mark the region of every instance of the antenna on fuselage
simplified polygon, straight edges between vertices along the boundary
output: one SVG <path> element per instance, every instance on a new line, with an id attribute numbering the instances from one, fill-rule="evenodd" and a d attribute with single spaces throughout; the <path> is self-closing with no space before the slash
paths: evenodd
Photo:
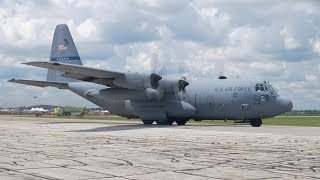
<path id="1" fill-rule="evenodd" d="M 222 71 L 219 75 L 218 79 L 227 79 L 227 77 L 225 75 L 224 76 Z"/>

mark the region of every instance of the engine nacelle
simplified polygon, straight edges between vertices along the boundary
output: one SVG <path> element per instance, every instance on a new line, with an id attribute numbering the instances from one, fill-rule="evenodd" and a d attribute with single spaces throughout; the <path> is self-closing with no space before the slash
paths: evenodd
<path id="1" fill-rule="evenodd" d="M 130 89 L 126 89 L 108 88 L 110 89 L 105 89 L 93 91 L 91 89 L 90 91 L 85 93 L 86 96 L 90 96 L 95 97 L 102 99 L 119 100 L 159 100 L 160 98 L 160 94 L 157 90 L 150 88 L 143 89 L 139 90 Z"/>
<path id="2" fill-rule="evenodd" d="M 159 82 L 162 78 L 162 77 L 158 75 L 153 73 L 149 75 L 145 74 L 131 73 L 129 73 L 124 76 L 125 77 L 118 78 L 113 81 L 113 83 L 121 87 L 131 89 L 143 89 L 150 88 L 157 89 L 158 85 L 159 87 Z"/>

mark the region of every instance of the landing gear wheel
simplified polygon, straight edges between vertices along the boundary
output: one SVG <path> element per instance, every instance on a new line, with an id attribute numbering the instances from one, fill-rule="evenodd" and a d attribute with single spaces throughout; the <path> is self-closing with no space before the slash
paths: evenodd
<path id="1" fill-rule="evenodd" d="M 251 119 L 250 121 L 250 125 L 253 127 L 260 127 L 262 123 L 262 120 L 260 119 Z"/>
<path id="2" fill-rule="evenodd" d="M 163 121 L 156 120 L 156 123 L 159 125 L 172 125 L 174 121 L 173 120 Z"/>
<path id="3" fill-rule="evenodd" d="M 155 121 L 152 120 L 142 120 L 143 124 L 148 125 L 154 124 L 152 123 Z"/>
<path id="4" fill-rule="evenodd" d="M 176 120 L 176 123 L 179 125 L 185 125 L 187 122 L 187 120 Z"/>

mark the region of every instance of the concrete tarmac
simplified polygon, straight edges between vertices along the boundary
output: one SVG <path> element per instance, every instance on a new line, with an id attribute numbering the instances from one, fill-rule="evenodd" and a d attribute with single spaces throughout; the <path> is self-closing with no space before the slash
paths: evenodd
<path id="1" fill-rule="evenodd" d="M 139 179 L 271 179 L 320 179 L 320 128 L 304 127 L 281 127 L 263 126 L 259 128 L 255 128 L 248 125 L 232 125 L 226 126 L 194 124 L 188 124 L 184 126 L 160 126 L 156 125 L 146 126 L 137 121 L 114 121 L 55 119 L 24 117 L 0 116 L 0 179 Z"/>

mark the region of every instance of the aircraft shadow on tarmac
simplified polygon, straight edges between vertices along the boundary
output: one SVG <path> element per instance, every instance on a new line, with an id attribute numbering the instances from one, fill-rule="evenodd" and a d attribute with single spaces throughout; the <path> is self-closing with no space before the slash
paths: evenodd
<path id="1" fill-rule="evenodd" d="M 100 132 L 113 131 L 117 131 L 134 130 L 138 129 L 153 128 L 167 128 L 170 126 L 160 125 L 149 125 L 135 124 L 132 124 L 128 125 L 119 125 L 103 127 L 100 127 L 89 129 L 84 130 L 70 131 L 67 132 Z"/>
<path id="2" fill-rule="evenodd" d="M 60 121 L 62 122 L 58 121 L 60 122 L 52 122 L 38 123 L 41 124 L 124 124 L 128 125 L 129 124 L 136 125 L 138 124 L 134 122 L 118 121 L 82 121 L 84 122 L 78 121 Z M 141 125 L 140 123 L 139 125 Z"/>
<path id="3" fill-rule="evenodd" d="M 216 126 L 217 127 L 221 126 L 236 127 L 248 127 L 248 124 L 198 124 L 188 124 L 184 126 L 172 125 L 159 125 L 153 124 L 151 125 L 137 124 L 134 122 L 124 122 L 120 121 L 116 122 L 80 122 L 66 121 L 64 122 L 56 122 L 40 123 L 43 124 L 76 124 L 80 123 L 81 124 L 85 123 L 96 124 L 116 124 L 118 125 L 114 125 L 102 127 L 98 127 L 89 129 L 72 131 L 65 131 L 68 132 L 98 132 L 117 131 L 134 130 L 138 129 L 153 128 L 181 128 L 186 127 L 184 128 L 193 127 L 212 127 Z"/>
<path id="4" fill-rule="evenodd" d="M 67 131 L 70 132 L 98 132 L 117 131 L 121 131 L 130 130 L 143 129 L 150 128 L 148 129 L 155 128 L 181 128 L 186 127 L 184 128 L 193 127 L 206 127 L 219 126 L 238 127 L 249 127 L 245 124 L 241 124 L 227 125 L 216 125 L 218 124 L 212 125 L 190 124 L 185 126 L 171 125 L 158 125 L 152 124 L 154 125 L 133 124 L 125 125 L 117 125 L 113 126 L 99 127 L 90 129 L 73 131 Z"/>

